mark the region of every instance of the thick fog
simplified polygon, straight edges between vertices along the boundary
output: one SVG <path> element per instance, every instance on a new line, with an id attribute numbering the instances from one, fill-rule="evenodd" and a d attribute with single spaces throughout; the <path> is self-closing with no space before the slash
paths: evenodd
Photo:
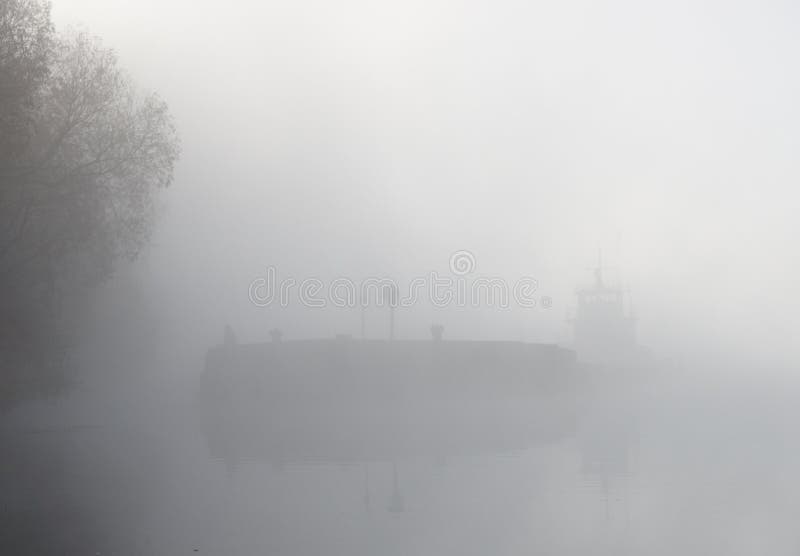
<path id="1" fill-rule="evenodd" d="M 799 550 L 796 470 L 798 330 L 798 193 L 800 12 L 792 2 L 482 1 L 323 1 L 52 0 L 52 19 L 57 29 L 86 29 L 112 50 L 137 87 L 159 93 L 173 117 L 182 147 L 172 184 L 158 194 L 153 235 L 135 261 L 118 261 L 110 278 L 76 301 L 75 386 L 51 399 L 26 401 L 0 417 L 21 464 L 8 463 L 4 481 L 15 482 L 22 466 L 53 478 L 52 495 L 18 489 L 5 507 L 33 507 L 9 522 L 55 523 L 53 538 L 70 538 L 68 547 L 124 554 L 484 554 L 677 553 L 792 554 Z M 618 359 L 594 361 L 579 349 L 580 291 L 600 284 L 619 291 L 641 358 L 614 374 Z M 432 275 L 536 283 L 529 308 L 511 294 L 507 308 L 486 302 L 437 306 L 427 289 Z M 288 401 L 273 392 L 296 391 L 285 375 L 256 402 L 219 410 L 215 378 L 229 372 L 272 372 L 273 357 L 318 397 Z M 392 279 L 403 298 L 417 278 L 427 279 L 416 300 L 396 307 L 339 307 L 330 300 L 330 283 Z M 550 345 L 575 361 L 541 383 L 512 374 L 527 358 L 502 342 Z M 316 374 L 318 339 L 347 343 L 346 379 L 339 388 Z M 422 342 L 447 349 L 443 393 L 415 374 L 430 363 L 415 351 Z M 257 303 L 271 272 L 296 282 L 287 302 Z M 392 370 L 385 380 L 358 379 L 362 367 L 378 371 L 387 359 L 366 340 L 389 340 Z M 326 307 L 310 307 L 299 298 L 300 281 L 319 280 Z M 412 350 L 415 367 L 406 375 L 394 368 Z M 487 383 L 474 368 L 477 361 L 498 372 Z M 57 553 L 51 545 L 33 543 L 30 553 Z M 454 264 L 457 255 L 469 259 L 463 275 Z M 267 420 L 293 423 L 274 432 Z M 24 526 L 14 540 L 27 548 Z M 441 343 L 431 325 L 443 326 Z"/>
<path id="2" fill-rule="evenodd" d="M 357 333 L 358 316 L 309 310 L 262 310 L 248 304 L 247 285 L 273 264 L 280 274 L 304 278 L 390 276 L 399 281 L 434 270 L 445 271 L 450 254 L 460 249 L 474 252 L 479 272 L 506 277 L 533 276 L 553 302 L 552 309 L 466 314 L 450 325 L 463 338 L 507 337 L 567 341 L 566 311 L 574 304 L 573 287 L 586 280 L 601 248 L 611 272 L 631 290 L 645 344 L 678 352 L 731 354 L 784 363 L 796 356 L 789 331 L 797 323 L 793 287 L 799 270 L 793 248 L 797 134 L 796 9 L 788 3 L 598 2 L 523 3 L 437 2 L 235 2 L 224 6 L 202 2 L 98 2 L 61 0 L 52 7 L 58 25 L 85 25 L 111 45 L 142 86 L 157 90 L 169 103 L 182 134 L 183 151 L 175 186 L 164 196 L 162 219 L 140 275 L 167 331 L 207 342 L 228 321 L 244 339 L 259 340 L 271 326 L 282 325 L 292 337 Z M 402 312 L 398 332 L 410 338 L 425 334 L 432 317 L 420 307 Z"/>

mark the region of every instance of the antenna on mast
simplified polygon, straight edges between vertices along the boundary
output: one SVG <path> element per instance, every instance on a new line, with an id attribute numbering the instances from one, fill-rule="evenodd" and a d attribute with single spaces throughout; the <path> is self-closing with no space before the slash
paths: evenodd
<path id="1" fill-rule="evenodd" d="M 595 274 L 596 285 L 599 289 L 603 287 L 602 274 L 602 249 L 598 247 L 598 262 L 594 272 Z"/>
<path id="2" fill-rule="evenodd" d="M 635 319 L 636 317 L 635 309 L 633 300 L 630 286 L 628 284 L 625 291 L 628 295 L 629 307 L 629 318 Z"/>

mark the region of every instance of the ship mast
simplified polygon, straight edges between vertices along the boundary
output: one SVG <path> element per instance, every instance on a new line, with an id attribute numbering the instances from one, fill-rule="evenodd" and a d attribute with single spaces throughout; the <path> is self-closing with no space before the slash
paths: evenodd
<path id="1" fill-rule="evenodd" d="M 598 261 L 597 266 L 594 270 L 596 285 L 596 289 L 603 289 L 602 272 L 602 249 L 598 249 Z"/>
<path id="2" fill-rule="evenodd" d="M 632 311 L 625 311 L 625 289 L 618 285 L 605 283 L 603 275 L 603 250 L 598 249 L 596 266 L 586 270 L 592 270 L 594 275 L 594 285 L 577 290 L 578 304 L 576 313 L 572 320 L 574 331 L 574 342 L 580 357 L 585 360 L 602 363 L 615 362 L 625 357 L 635 349 L 635 332 Z"/>

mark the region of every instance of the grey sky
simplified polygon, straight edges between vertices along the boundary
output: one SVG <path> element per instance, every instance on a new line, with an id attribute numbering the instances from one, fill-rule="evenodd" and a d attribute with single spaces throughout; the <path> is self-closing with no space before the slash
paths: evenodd
<path id="1" fill-rule="evenodd" d="M 292 274 L 411 276 L 446 266 L 449 254 L 461 248 L 474 252 L 482 272 L 510 277 L 534 275 L 556 303 L 549 312 L 467 313 L 447 324 L 463 337 L 523 336 L 529 340 L 561 341 L 572 292 L 602 245 L 610 265 L 634 291 L 643 343 L 676 351 L 734 345 L 746 352 L 754 346 L 795 358 L 790 332 L 798 323 L 794 286 L 798 278 L 796 203 L 798 129 L 797 7 L 787 2 L 491 2 L 214 2 L 188 1 L 54 0 L 54 17 L 59 26 L 82 24 L 115 49 L 138 83 L 165 96 L 180 126 L 184 150 L 175 185 L 165 197 L 163 218 L 151 253 L 149 285 L 205 334 L 229 320 L 248 338 L 260 339 L 275 321 L 312 336 L 353 329 L 353 315 L 296 312 L 269 315 L 246 304 L 247 283 L 271 264 Z M 422 308 L 404 315 L 405 334 L 424 334 L 434 316 Z"/>

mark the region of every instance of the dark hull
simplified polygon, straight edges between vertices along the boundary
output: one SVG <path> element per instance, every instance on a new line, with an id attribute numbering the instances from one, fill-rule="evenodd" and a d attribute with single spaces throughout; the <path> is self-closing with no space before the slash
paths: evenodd
<path id="1" fill-rule="evenodd" d="M 199 405 L 205 434 L 213 455 L 228 460 L 256 458 L 280 463 L 311 460 L 342 461 L 390 460 L 410 456 L 448 457 L 473 453 L 511 452 L 566 433 L 574 422 L 573 388 L 582 380 L 572 352 L 555 346 L 506 342 L 398 342 L 335 340 L 220 346 L 209 351 L 199 390 Z"/>

